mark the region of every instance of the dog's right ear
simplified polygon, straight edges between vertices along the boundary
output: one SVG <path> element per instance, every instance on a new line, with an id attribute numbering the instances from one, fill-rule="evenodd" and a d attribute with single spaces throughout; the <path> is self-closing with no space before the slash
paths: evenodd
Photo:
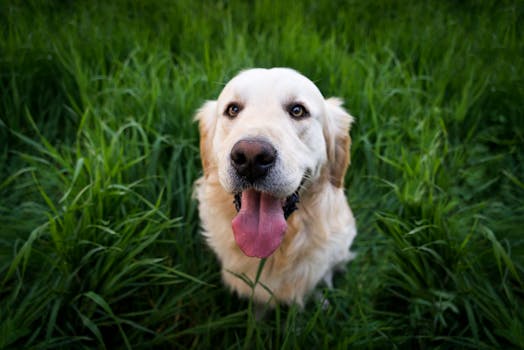
<path id="1" fill-rule="evenodd" d="M 200 144 L 200 153 L 204 174 L 207 177 L 210 172 L 211 168 L 216 166 L 211 150 L 212 148 L 213 136 L 215 132 L 216 122 L 216 111 L 217 105 L 216 101 L 207 101 L 198 111 L 194 119 L 199 122 Z"/>
<path id="2" fill-rule="evenodd" d="M 328 159 L 329 171 L 329 180 L 334 187 L 341 188 L 344 186 L 344 178 L 348 167 L 350 163 L 350 151 L 351 139 L 349 133 L 350 126 L 353 121 L 353 117 L 345 110 L 341 107 L 342 100 L 335 98 L 330 98 L 326 100 L 326 108 L 327 114 L 324 129 Z"/>

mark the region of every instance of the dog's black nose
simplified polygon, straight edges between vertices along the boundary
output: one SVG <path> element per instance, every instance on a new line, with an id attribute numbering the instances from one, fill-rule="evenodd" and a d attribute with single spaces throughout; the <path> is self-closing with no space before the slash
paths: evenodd
<path id="1" fill-rule="evenodd" d="M 231 162 L 238 175 L 244 177 L 248 182 L 253 182 L 265 176 L 274 164 L 276 159 L 276 149 L 269 143 L 265 141 L 257 139 L 245 139 L 237 142 L 233 147 L 230 154 Z"/>

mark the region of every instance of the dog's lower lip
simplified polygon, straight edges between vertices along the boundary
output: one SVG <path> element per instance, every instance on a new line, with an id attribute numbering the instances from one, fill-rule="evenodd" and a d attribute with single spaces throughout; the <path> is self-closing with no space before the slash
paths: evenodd
<path id="1" fill-rule="evenodd" d="M 294 211 L 298 209 L 297 204 L 298 203 L 299 203 L 300 196 L 299 198 L 298 188 L 293 194 L 286 198 L 284 205 L 283 204 L 284 217 L 287 221 L 287 219 Z"/>

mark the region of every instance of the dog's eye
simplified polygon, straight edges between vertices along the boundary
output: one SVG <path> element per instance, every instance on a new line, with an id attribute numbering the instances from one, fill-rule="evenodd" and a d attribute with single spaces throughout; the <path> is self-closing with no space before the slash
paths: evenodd
<path id="1" fill-rule="evenodd" d="M 241 112 L 242 108 L 239 104 L 235 103 L 230 103 L 227 107 L 224 113 L 224 114 L 230 118 L 234 118 Z"/>
<path id="2" fill-rule="evenodd" d="M 296 118 L 298 119 L 306 117 L 308 114 L 308 113 L 304 106 L 300 104 L 292 104 L 288 109 L 289 114 L 294 118 Z"/>

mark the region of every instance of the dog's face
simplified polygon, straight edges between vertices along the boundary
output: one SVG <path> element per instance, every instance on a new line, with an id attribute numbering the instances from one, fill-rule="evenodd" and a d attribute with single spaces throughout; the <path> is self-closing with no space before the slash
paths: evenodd
<path id="1" fill-rule="evenodd" d="M 280 69 L 276 70 L 253 69 L 242 73 L 227 84 L 218 98 L 217 109 L 221 115 L 217 120 L 217 125 L 213 141 L 213 148 L 216 152 L 220 182 L 228 192 L 237 193 L 251 187 L 258 191 L 265 192 L 282 199 L 287 197 L 296 191 L 306 174 L 316 174 L 322 164 L 326 162 L 326 150 L 322 132 L 321 119 L 324 114 L 324 100 L 318 89 L 306 78 L 292 71 Z"/>
<path id="2" fill-rule="evenodd" d="M 339 107 L 339 100 L 325 100 L 319 90 L 309 79 L 290 69 L 274 68 L 270 69 L 253 69 L 242 72 L 227 84 L 216 101 L 208 102 L 200 111 L 197 117 L 200 121 L 201 143 L 201 153 L 205 176 L 216 173 L 223 189 L 235 196 L 239 213 L 233 220 L 232 225 L 236 241 L 245 254 L 250 256 L 267 257 L 279 246 L 286 229 L 286 218 L 296 208 L 295 204 L 302 186 L 314 181 L 326 181 L 340 188 L 349 160 L 349 140 L 348 129 L 352 118 Z"/>

